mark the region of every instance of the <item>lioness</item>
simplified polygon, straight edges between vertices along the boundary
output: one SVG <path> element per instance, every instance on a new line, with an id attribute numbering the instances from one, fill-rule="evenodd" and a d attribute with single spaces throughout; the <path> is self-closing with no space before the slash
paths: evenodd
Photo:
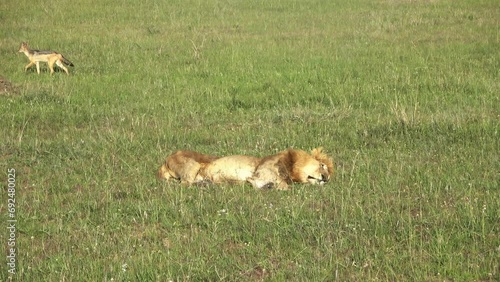
<path id="1" fill-rule="evenodd" d="M 274 188 L 283 190 L 287 190 L 292 182 L 322 185 L 329 181 L 330 177 L 333 173 L 333 160 L 323 153 L 321 147 L 312 150 L 311 155 L 301 150 L 289 149 L 272 156 L 267 157 L 261 160 L 253 175 L 248 181 L 256 188 Z"/>
<path id="2" fill-rule="evenodd" d="M 168 156 L 158 172 L 158 178 L 168 180 L 174 179 L 178 180 L 183 184 L 192 184 L 204 181 L 198 174 L 201 167 L 218 159 L 220 157 L 207 155 L 192 151 L 184 151 L 180 150 Z"/>

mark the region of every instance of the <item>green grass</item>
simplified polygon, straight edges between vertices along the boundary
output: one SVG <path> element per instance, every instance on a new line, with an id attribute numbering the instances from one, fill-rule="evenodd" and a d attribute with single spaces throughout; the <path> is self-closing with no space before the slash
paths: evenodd
<path id="1" fill-rule="evenodd" d="M 500 244 L 500 164 L 499 153 L 500 81 L 500 6 L 494 1 L 367 1 L 233 1 L 130 1 L 124 2 L 55 0 L 42 4 L 22 0 L 0 2 L 0 75 L 15 85 L 18 92 L 0 93 L 0 181 L 2 189 L 0 212 L 7 227 L 7 168 L 16 168 L 17 273 L 11 277 L 17 281 L 253 281 L 499 281 Z M 322 145 L 337 163 L 334 179 L 323 187 L 295 185 L 293 191 L 257 191 L 246 185 L 193 188 L 156 181 L 155 174 L 165 156 L 180 148 L 220 155 L 237 154 L 268 155 L 289 147 L 308 149 Z M 28 41 L 33 48 L 58 50 L 76 65 L 67 77 L 62 71 L 50 76 L 45 66 L 40 76 L 33 70 L 23 73 L 28 58 L 17 52 L 21 41 Z M 3 228 L 0 239 L 7 255 L 8 230 Z M 0 280 L 5 281 L 9 275 L 2 266 Z"/>

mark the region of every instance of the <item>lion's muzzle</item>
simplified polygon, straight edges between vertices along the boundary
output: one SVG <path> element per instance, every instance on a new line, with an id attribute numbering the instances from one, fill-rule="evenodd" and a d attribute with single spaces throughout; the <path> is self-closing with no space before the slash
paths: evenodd
<path id="1" fill-rule="evenodd" d="M 311 176 L 308 176 L 309 183 L 310 182 L 314 182 L 320 185 L 322 185 L 328 182 L 329 180 L 329 179 L 328 175 L 324 174 L 321 174 L 320 178 L 315 177 Z"/>

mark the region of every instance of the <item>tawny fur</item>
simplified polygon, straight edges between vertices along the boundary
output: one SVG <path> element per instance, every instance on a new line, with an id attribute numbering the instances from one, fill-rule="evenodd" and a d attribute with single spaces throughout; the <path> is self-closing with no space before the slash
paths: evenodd
<path id="1" fill-rule="evenodd" d="M 290 149 L 280 152 L 275 155 L 264 158 L 259 164 L 256 169 L 253 176 L 248 180 L 255 188 L 273 188 L 285 190 L 289 189 L 289 185 L 293 182 L 300 183 L 307 183 L 317 185 L 322 185 L 329 181 L 330 177 L 333 173 L 333 161 L 327 155 L 322 152 L 322 147 L 311 150 L 311 154 L 301 150 Z"/>
<path id="2" fill-rule="evenodd" d="M 209 163 L 218 159 L 220 157 L 207 155 L 192 151 L 186 151 L 180 150 L 168 156 L 158 172 L 158 177 L 161 179 L 170 180 L 174 179 L 179 181 L 183 184 L 193 184 L 203 180 L 198 174 L 201 167 Z"/>
<path id="3" fill-rule="evenodd" d="M 71 66 L 75 66 L 61 54 L 57 52 L 53 51 L 43 51 L 30 49 L 27 43 L 23 41 L 18 52 L 23 53 L 27 56 L 30 62 L 25 67 L 25 72 L 29 68 L 34 65 L 36 66 L 37 73 L 40 74 L 40 62 L 47 62 L 50 70 L 51 76 L 54 72 L 54 64 L 56 65 L 65 71 L 65 73 L 69 75 L 68 69 L 63 65 L 63 63 Z"/>
<path id="4" fill-rule="evenodd" d="M 333 160 L 322 152 L 322 148 L 317 148 L 312 150 L 310 154 L 301 150 L 289 149 L 267 157 L 261 158 L 241 155 L 227 156 L 222 158 L 206 155 L 191 151 L 178 151 L 168 157 L 158 172 L 159 177 L 167 180 L 176 179 L 185 184 L 210 183 L 218 184 L 225 183 L 249 183 L 256 188 L 273 188 L 283 190 L 288 190 L 291 183 L 307 183 L 315 185 L 322 185 L 329 181 L 333 171 Z"/>
<path id="5" fill-rule="evenodd" d="M 204 165 L 200 171 L 200 175 L 203 180 L 214 184 L 225 183 L 244 183 L 252 176 L 261 159 L 256 157 L 241 155 L 234 155 L 220 158 L 208 164 Z"/>

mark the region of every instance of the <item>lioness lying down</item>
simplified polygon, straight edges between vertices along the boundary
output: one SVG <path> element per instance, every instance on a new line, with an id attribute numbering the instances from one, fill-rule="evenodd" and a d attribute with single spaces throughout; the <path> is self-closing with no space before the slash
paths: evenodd
<path id="1" fill-rule="evenodd" d="M 188 151 L 179 151 L 168 157 L 164 164 L 160 169 L 159 174 L 160 178 L 169 179 L 176 179 L 188 184 L 204 183 L 208 182 L 216 184 L 225 183 L 242 183 L 247 182 L 256 188 L 273 188 L 286 190 L 292 182 L 322 185 L 329 181 L 330 177 L 333 173 L 333 161 L 327 155 L 322 152 L 322 148 L 312 149 L 311 154 L 301 150 L 288 149 L 271 156 L 262 158 L 240 155 L 228 156 L 219 158 Z"/>

